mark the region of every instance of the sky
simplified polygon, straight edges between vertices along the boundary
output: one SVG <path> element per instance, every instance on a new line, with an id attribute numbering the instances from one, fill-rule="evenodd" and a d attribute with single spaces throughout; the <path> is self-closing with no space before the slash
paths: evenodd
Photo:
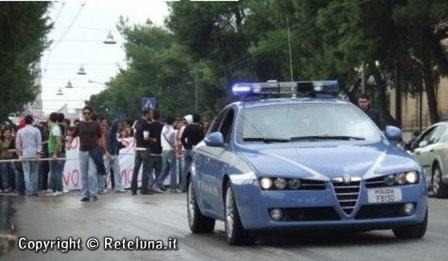
<path id="1" fill-rule="evenodd" d="M 88 100 L 92 94 L 96 94 L 105 89 L 104 83 L 108 81 L 117 74 L 119 68 L 126 68 L 125 54 L 123 47 L 124 41 L 116 28 L 120 15 L 128 19 L 130 24 L 144 24 L 149 18 L 155 25 L 163 26 L 164 19 L 168 16 L 167 2 L 160 0 L 123 0 L 119 1 L 113 0 L 89 0 L 84 2 L 76 1 L 54 2 L 48 14 L 54 24 L 53 30 L 46 37 L 53 43 L 44 51 L 41 61 L 42 79 L 41 77 L 43 109 L 46 114 L 59 109 L 66 104 L 69 112 L 73 113 L 76 108 L 84 107 L 84 100 Z M 103 43 L 110 31 L 118 44 L 108 45 Z M 77 75 L 77 73 L 82 65 L 87 75 Z M 65 88 L 69 80 L 74 88 Z M 56 95 L 60 88 L 64 95 Z"/>

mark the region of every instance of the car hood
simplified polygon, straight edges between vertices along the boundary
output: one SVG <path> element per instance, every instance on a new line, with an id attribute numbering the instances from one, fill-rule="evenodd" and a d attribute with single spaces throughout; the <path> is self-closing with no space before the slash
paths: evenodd
<path id="1" fill-rule="evenodd" d="M 306 147 L 296 146 L 282 146 L 275 148 L 268 148 L 246 149 L 239 154 L 256 169 L 257 175 L 266 176 L 299 177 L 320 180 L 327 180 L 347 174 L 365 179 L 387 174 L 413 170 L 419 171 L 421 167 L 411 156 L 401 149 L 382 143 L 374 143 L 376 144 L 348 145 L 310 146 Z"/>

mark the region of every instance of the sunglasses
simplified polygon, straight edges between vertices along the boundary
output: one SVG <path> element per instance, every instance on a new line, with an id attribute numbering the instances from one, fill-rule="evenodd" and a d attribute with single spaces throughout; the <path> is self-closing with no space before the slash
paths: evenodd
<path id="1" fill-rule="evenodd" d="M 91 113 L 89 112 L 83 112 L 83 115 L 91 115 Z"/>

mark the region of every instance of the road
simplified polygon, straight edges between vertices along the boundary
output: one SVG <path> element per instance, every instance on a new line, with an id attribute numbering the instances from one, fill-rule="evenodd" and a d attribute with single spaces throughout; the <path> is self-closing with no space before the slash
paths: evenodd
<path id="1" fill-rule="evenodd" d="M 34 261 L 43 260 L 193 260 L 255 260 L 259 261 L 286 260 L 323 260 L 327 261 L 338 260 L 395 260 L 448 260 L 448 222 L 446 222 L 448 213 L 448 200 L 430 198 L 429 228 L 423 240 L 397 240 L 389 230 L 360 233 L 351 233 L 331 232 L 312 234 L 307 232 L 261 236 L 255 246 L 245 247 L 233 247 L 226 244 L 223 222 L 217 222 L 215 233 L 207 235 L 191 235 L 187 224 L 185 194 L 161 194 L 132 196 L 128 193 L 124 194 L 106 193 L 96 202 L 80 202 L 79 192 L 72 192 L 59 197 L 43 197 L 30 199 L 22 197 L 13 197 L 13 206 L 16 210 L 14 218 L 19 236 L 24 236 L 28 239 L 47 239 L 66 238 L 81 239 L 84 246 L 84 250 L 65 253 L 56 250 L 45 253 L 36 253 L 32 251 L 15 249 L 11 254 L 1 257 L 2 260 Z M 149 239 L 168 241 L 169 236 L 175 238 L 179 250 L 157 251 L 106 251 L 102 249 L 91 251 L 86 249 L 85 242 L 91 237 L 95 237 L 102 241 L 104 236 L 116 239 Z"/>

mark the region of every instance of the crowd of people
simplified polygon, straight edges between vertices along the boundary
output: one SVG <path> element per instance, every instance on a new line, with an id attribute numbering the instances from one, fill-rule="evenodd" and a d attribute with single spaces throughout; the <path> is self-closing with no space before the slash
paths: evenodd
<path id="1" fill-rule="evenodd" d="M 144 108 L 142 112 L 142 118 L 135 121 L 110 121 L 105 118 L 97 118 L 91 107 L 85 106 L 82 111 L 83 120 L 75 120 L 73 123 L 61 113 L 51 113 L 47 122 L 35 123 L 32 115 L 26 115 L 20 122 L 17 128 L 10 124 L 3 123 L 0 127 L 0 192 L 5 193 L 15 191 L 19 194 L 31 197 L 45 195 L 59 196 L 64 194 L 63 178 L 66 153 L 66 144 L 71 144 L 75 137 L 79 137 L 80 144 L 79 151 L 79 160 L 81 179 L 81 187 L 82 201 L 97 201 L 99 195 L 112 188 L 117 193 L 127 192 L 123 189 L 120 166 L 118 158 L 120 150 L 124 145 L 120 142 L 125 138 L 134 137 L 136 145 L 133 171 L 130 190 L 132 195 L 143 194 L 163 193 L 167 190 L 164 185 L 165 180 L 170 173 L 168 192 L 186 192 L 186 182 L 185 175 L 192 160 L 192 150 L 204 137 L 208 126 L 207 122 L 202 123 L 199 114 L 187 115 L 180 120 L 168 115 L 162 123 L 158 110 L 150 108 Z M 369 95 L 363 94 L 358 97 L 358 105 L 372 120 L 380 129 L 384 131 L 384 123 L 378 112 L 370 106 Z M 107 188 L 107 178 L 110 174 L 111 188 Z M 141 185 L 138 187 L 138 179 L 141 168 Z"/>
<path id="2" fill-rule="evenodd" d="M 70 145 L 77 136 L 79 140 L 79 162 L 80 168 L 82 201 L 98 201 L 99 195 L 111 189 L 118 193 L 128 192 L 123 188 L 120 165 L 118 158 L 120 150 L 125 146 L 122 142 L 124 138 L 134 137 L 136 145 L 135 150 L 134 166 L 130 190 L 132 195 L 143 194 L 141 195 L 169 192 L 185 192 L 186 188 L 185 175 L 192 158 L 192 150 L 203 138 L 207 129 L 207 122 L 202 123 L 199 114 L 187 115 L 180 120 L 168 115 L 162 123 L 158 109 L 144 108 L 142 112 L 143 117 L 135 121 L 110 121 L 105 118 L 97 118 L 91 107 L 85 106 L 82 111 L 83 120 L 76 120 L 72 123 L 61 113 L 51 113 L 47 122 L 36 123 L 31 115 L 26 115 L 20 122 L 17 128 L 10 124 L 2 124 L 0 142 L 0 192 L 6 193 L 14 191 L 21 195 L 30 197 L 43 196 L 59 196 L 64 194 L 63 178 L 66 153 L 66 145 Z M 170 174 L 170 181 L 167 189 L 164 185 L 164 181 Z M 138 187 L 138 179 L 141 168 L 141 185 Z M 109 189 L 107 182 L 108 175 L 110 175 L 111 184 Z"/>

